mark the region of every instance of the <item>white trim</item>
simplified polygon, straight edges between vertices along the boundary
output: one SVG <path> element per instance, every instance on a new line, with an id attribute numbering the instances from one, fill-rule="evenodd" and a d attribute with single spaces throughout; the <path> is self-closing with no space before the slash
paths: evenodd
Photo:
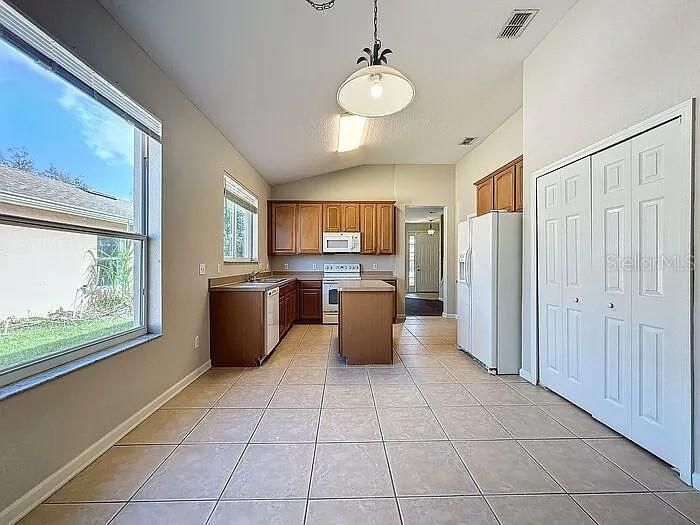
<path id="1" fill-rule="evenodd" d="M 109 432 L 69 462 L 42 481 L 6 508 L 0 514 L 0 523 L 15 524 L 111 447 L 129 432 L 164 404 L 205 372 L 211 367 L 211 361 L 207 361 Z"/>
<path id="2" fill-rule="evenodd" d="M 535 385 L 539 382 L 538 359 L 539 352 L 537 335 L 538 327 L 537 302 L 537 220 L 536 197 L 536 179 L 542 176 L 632 138 L 649 130 L 677 118 L 681 118 L 682 146 L 684 150 L 684 162 L 692 181 L 694 177 L 694 113 L 695 99 L 691 98 L 662 112 L 536 171 L 529 175 L 530 200 L 528 210 L 530 241 L 529 264 L 530 286 L 522 292 L 528 294 L 529 302 L 529 322 L 530 334 L 529 347 L 531 351 L 531 371 L 521 370 L 520 375 Z M 690 355 L 688 355 L 686 385 L 689 416 L 687 422 L 685 435 L 688 452 L 685 463 L 679 466 L 681 479 L 689 484 L 693 478 L 693 485 L 696 481 L 692 475 L 693 453 L 693 431 L 692 427 L 694 404 L 692 382 L 692 359 L 695 347 L 692 335 L 693 317 L 695 307 L 692 289 L 690 299 L 691 326 L 690 343 Z M 690 241 L 693 249 L 695 233 L 693 211 L 691 206 Z M 692 276 L 691 284 L 695 286 L 696 276 Z"/>
<path id="3" fill-rule="evenodd" d="M 443 318 L 452 319 L 457 319 L 457 314 L 450 314 L 443 312 L 442 316 Z"/>
<path id="4" fill-rule="evenodd" d="M 693 472 L 691 476 L 691 478 L 692 484 L 691 482 L 692 487 L 698 490 L 700 490 L 700 472 Z"/>

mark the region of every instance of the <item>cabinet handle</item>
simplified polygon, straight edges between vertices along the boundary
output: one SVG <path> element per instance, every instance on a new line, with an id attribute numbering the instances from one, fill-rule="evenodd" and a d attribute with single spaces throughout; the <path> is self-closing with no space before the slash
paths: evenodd
<path id="1" fill-rule="evenodd" d="M 614 304 L 611 302 L 608 303 L 608 308 L 612 309 L 613 307 L 614 309 Z"/>

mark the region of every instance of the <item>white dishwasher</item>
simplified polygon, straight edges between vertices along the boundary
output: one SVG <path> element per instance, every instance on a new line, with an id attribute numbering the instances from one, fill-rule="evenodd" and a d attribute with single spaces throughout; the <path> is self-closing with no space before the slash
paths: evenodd
<path id="1" fill-rule="evenodd" d="M 275 348 L 279 341 L 279 288 L 275 288 L 266 292 L 266 302 L 265 306 L 266 310 L 265 352 L 265 355 L 269 355 L 271 351 Z"/>

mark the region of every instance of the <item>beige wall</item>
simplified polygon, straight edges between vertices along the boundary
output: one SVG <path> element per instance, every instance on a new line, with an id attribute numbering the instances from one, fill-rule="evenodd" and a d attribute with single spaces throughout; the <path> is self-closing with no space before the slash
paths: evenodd
<path id="1" fill-rule="evenodd" d="M 522 109 L 519 109 L 502 124 L 495 131 L 457 162 L 455 170 L 456 196 L 456 214 L 457 222 L 463 221 L 471 214 L 476 213 L 476 194 L 473 183 L 523 154 L 523 116 Z"/>
<path id="2" fill-rule="evenodd" d="M 524 118 L 525 224 L 525 291 L 529 288 L 532 252 L 529 232 L 532 218 L 530 197 L 531 173 L 547 165 L 690 98 L 700 95 L 700 33 L 697 28 L 700 17 L 700 3 L 696 0 L 580 0 L 557 26 L 524 62 Z M 530 296 L 525 295 L 524 350 L 529 353 Z M 695 245 L 700 241 L 699 216 L 695 214 Z M 700 158 L 700 144 L 696 130 L 696 165 Z M 695 359 L 696 392 L 699 378 L 699 360 Z M 695 305 L 699 304 L 700 288 L 695 282 Z M 696 394 L 695 417 L 700 416 L 698 398 Z M 696 446 L 696 461 L 700 460 L 700 446 Z M 696 330 L 695 347 L 698 343 L 698 334 Z M 698 201 L 698 185 L 694 201 Z M 697 308 L 694 317 L 697 325 Z"/>
<path id="3" fill-rule="evenodd" d="M 317 264 L 321 269 L 324 262 L 333 262 L 338 259 L 351 262 L 360 262 L 365 270 L 372 270 L 372 264 L 377 264 L 380 270 L 393 271 L 400 281 L 398 285 L 401 292 L 398 312 L 403 313 L 403 297 L 405 270 L 405 252 L 404 219 L 406 206 L 445 206 L 449 209 L 445 220 L 447 241 L 446 257 L 447 265 L 446 313 L 455 313 L 454 297 L 455 265 L 454 238 L 454 165 L 374 165 L 357 167 L 272 187 L 272 198 L 279 199 L 319 200 L 395 200 L 397 204 L 397 253 L 395 257 L 377 256 L 353 256 L 341 257 L 315 256 L 273 257 L 271 263 L 273 268 L 281 269 L 286 262 L 291 269 L 312 270 L 312 264 Z"/>
<path id="4" fill-rule="evenodd" d="M 265 247 L 266 215 L 265 202 L 269 195 L 269 186 L 223 136 L 188 100 L 95 0 L 64 0 L 58 3 L 39 0 L 16 0 L 17 6 L 107 77 L 119 83 L 120 88 L 163 120 L 163 229 L 162 233 L 163 299 L 163 338 L 90 366 L 34 389 L 0 402 L 0 509 L 4 508 L 79 454 L 107 433 L 209 359 L 207 278 L 215 273 L 217 264 L 222 261 L 222 172 L 226 169 L 259 196 L 262 206 L 260 221 L 260 246 Z M 252 265 L 226 265 L 223 272 L 230 274 L 251 271 Z M 207 264 L 209 276 L 198 276 L 199 262 Z M 191 345 L 195 335 L 200 335 L 201 347 L 195 351 Z M 261 250 L 262 263 L 266 263 L 265 250 Z"/>

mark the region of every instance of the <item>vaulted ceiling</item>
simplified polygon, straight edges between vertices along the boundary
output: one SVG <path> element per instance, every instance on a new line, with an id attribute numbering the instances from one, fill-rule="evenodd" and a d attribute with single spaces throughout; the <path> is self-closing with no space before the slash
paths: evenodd
<path id="1" fill-rule="evenodd" d="M 522 61 L 577 1 L 573 0 L 536 0 L 523 4 L 522 0 L 379 0 L 380 36 L 384 46 L 393 49 L 389 64 L 399 69 L 416 84 L 416 97 L 411 107 L 393 116 L 369 121 L 364 146 L 353 152 L 337 153 L 337 87 L 356 67 L 355 60 L 371 42 L 372 0 L 337 0 L 333 9 L 318 13 L 303 0 L 99 0 L 164 71 L 269 182 L 275 184 L 363 164 L 455 163 L 466 151 L 459 143 L 465 136 L 485 137 L 522 105 Z M 513 40 L 495 38 L 513 8 L 537 8 L 541 10 L 521 37 Z"/>

